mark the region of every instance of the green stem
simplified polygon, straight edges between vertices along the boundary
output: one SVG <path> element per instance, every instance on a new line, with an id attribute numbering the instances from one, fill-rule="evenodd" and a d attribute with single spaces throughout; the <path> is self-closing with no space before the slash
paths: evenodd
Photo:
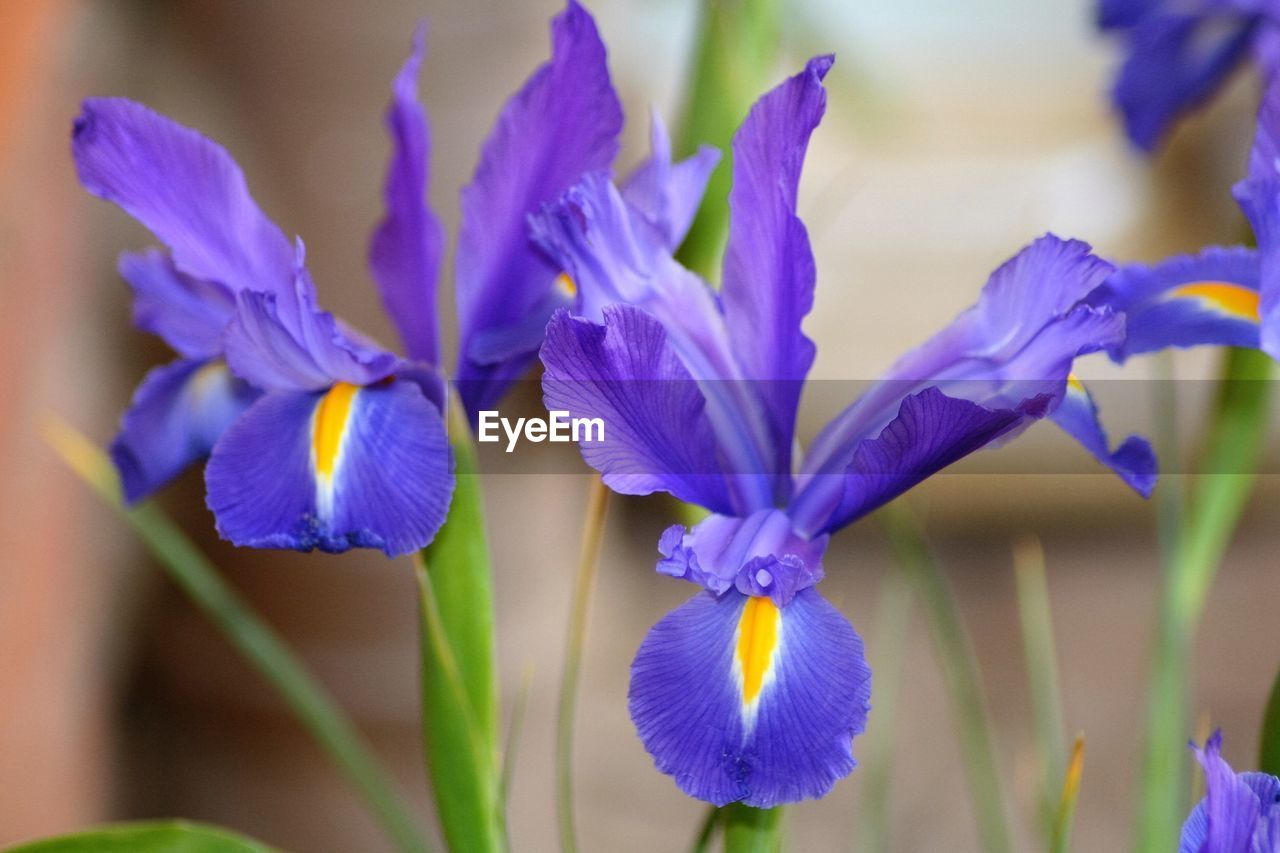
<path id="1" fill-rule="evenodd" d="M 59 420 L 46 424 L 46 438 L 70 466 L 115 510 L 121 514 L 168 574 L 282 698 L 301 723 L 362 796 L 400 851 L 423 851 L 429 849 L 421 830 L 364 740 L 337 705 L 277 635 L 223 579 L 217 570 L 186 536 L 160 509 L 147 500 L 127 509 L 123 504 L 117 474 L 104 453 L 78 432 Z"/>
<path id="2" fill-rule="evenodd" d="M 1057 838 L 1063 780 L 1067 766 L 1064 724 L 1056 653 L 1043 550 L 1038 540 L 1028 537 L 1015 545 L 1014 558 L 1018 605 L 1031 704 L 1032 719 L 1041 774 L 1040 818 L 1047 845 L 1052 849 Z"/>
<path id="3" fill-rule="evenodd" d="M 890 849 L 889 826 L 889 797 L 893 748 L 905 648 L 907 643 L 912 601 L 912 587 L 901 572 L 890 572 L 882 579 L 877 608 L 874 656 L 872 666 L 875 688 L 875 707 L 866 732 L 861 771 L 864 794 L 860 830 L 865 841 L 863 849 L 869 853 L 883 853 Z"/>
<path id="4" fill-rule="evenodd" d="M 699 145 L 708 144 L 719 148 L 725 155 L 710 179 L 703 204 L 677 256 L 685 266 L 707 278 L 713 278 L 716 261 L 720 256 L 728 226 L 727 199 L 731 184 L 730 144 L 732 135 L 770 79 L 777 50 L 782 0 L 705 0 L 701 5 L 698 46 L 689 99 L 685 106 L 676 146 L 682 157 L 693 153 Z"/>
<path id="5" fill-rule="evenodd" d="M 759 809 L 735 803 L 724 808 L 724 821 L 725 853 L 777 853 L 781 847 L 781 826 L 782 808 Z"/>
<path id="6" fill-rule="evenodd" d="M 710 849 L 715 832 L 721 823 L 723 816 L 723 810 L 714 806 L 708 806 L 691 849 L 691 853 L 707 853 Z"/>
<path id="7" fill-rule="evenodd" d="M 954 598 L 939 566 L 930 552 L 918 522 L 904 505 L 899 502 L 889 506 L 881 513 L 899 568 L 912 582 L 924 612 L 952 702 L 982 849 L 988 853 L 1008 853 L 1012 850 L 992 729 L 982 692 L 979 668 Z"/>
<path id="8" fill-rule="evenodd" d="M 1148 704 L 1142 775 L 1142 798 L 1134 850 L 1141 851 L 1174 849 L 1186 807 L 1189 670 L 1194 637 L 1209 590 L 1247 502 L 1265 442 L 1271 359 L 1260 351 L 1236 349 L 1228 352 L 1220 396 L 1207 437 L 1196 491 L 1187 507 L 1173 553 L 1164 570 Z"/>
<path id="9" fill-rule="evenodd" d="M 422 713 L 425 754 L 442 831 L 451 850 L 498 851 L 507 848 L 503 805 L 494 650 L 493 592 L 480 482 L 470 431 L 462 405 L 451 399 L 449 407 L 451 444 L 455 461 L 456 486 L 446 522 L 420 557 Z"/>
<path id="10" fill-rule="evenodd" d="M 1072 825 L 1083 770 L 1084 754 L 1084 735 L 1077 735 L 1062 783 L 1061 790 L 1055 815 L 1049 849 L 1053 853 L 1067 853 L 1069 848 Z"/>
<path id="11" fill-rule="evenodd" d="M 585 644 L 587 621 L 592 594 L 596 582 L 599 556 L 607 512 L 609 490 L 598 475 L 593 475 L 589 491 L 580 547 L 579 561 L 570 610 L 570 619 L 560 691 L 557 724 L 557 797 L 558 819 L 561 848 L 564 853 L 572 853 L 577 850 L 573 806 L 572 745 L 577 692 Z"/>

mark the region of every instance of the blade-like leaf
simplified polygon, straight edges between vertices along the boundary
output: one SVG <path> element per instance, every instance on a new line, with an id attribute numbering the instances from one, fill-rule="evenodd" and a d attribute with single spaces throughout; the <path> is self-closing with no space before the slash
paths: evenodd
<path id="1" fill-rule="evenodd" d="M 66 835 L 21 844 L 4 849 L 4 853 L 271 853 L 272 848 L 224 829 L 185 821 L 158 821 L 111 825 Z"/>
<path id="2" fill-rule="evenodd" d="M 51 418 L 44 427 L 45 440 L 98 495 L 125 519 L 166 572 L 281 697 L 297 719 L 361 795 L 401 851 L 423 851 L 429 848 L 414 818 L 400 798 L 396 788 L 364 740 L 333 699 L 267 623 L 238 594 L 191 541 L 160 509 L 146 500 L 131 508 L 123 506 L 117 473 L 105 453 L 64 421 Z"/>

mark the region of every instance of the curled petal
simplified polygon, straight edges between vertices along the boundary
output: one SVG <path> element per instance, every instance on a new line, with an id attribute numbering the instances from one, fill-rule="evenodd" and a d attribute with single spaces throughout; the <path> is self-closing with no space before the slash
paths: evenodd
<path id="1" fill-rule="evenodd" d="M 158 336 L 179 353 L 190 358 L 211 358 L 222 353 L 222 334 L 234 311 L 234 297 L 226 288 L 214 282 L 199 280 L 181 273 L 175 266 L 170 256 L 160 251 L 151 250 L 146 252 L 126 252 L 121 254 L 118 263 L 119 272 L 134 290 L 133 317 L 135 326 Z"/>
<path id="2" fill-rule="evenodd" d="M 1061 428 L 1080 443 L 1101 463 L 1114 471 L 1128 485 L 1144 497 L 1149 497 L 1156 484 L 1158 465 L 1153 449 L 1144 438 L 1134 435 L 1127 437 L 1116 450 L 1111 451 L 1107 435 L 1100 422 L 1097 404 L 1086 386 L 1073 376 L 1068 382 L 1067 392 L 1050 417 Z"/>
<path id="3" fill-rule="evenodd" d="M 651 112 L 651 156 L 628 177 L 621 194 L 645 219 L 660 236 L 666 248 L 672 253 L 680 246 L 691 225 L 703 198 L 709 180 L 720 160 L 720 152 L 712 146 L 701 146 L 695 154 L 677 164 L 672 162 L 670 141 L 666 128 L 657 112 Z"/>
<path id="4" fill-rule="evenodd" d="M 87 98 L 73 128 L 72 150 L 80 180 L 89 191 L 118 205 L 150 230 L 171 250 L 176 267 L 189 276 L 218 283 L 234 292 L 247 289 L 287 293 L 293 284 L 294 252 L 281 230 L 263 214 L 248 192 L 243 173 L 225 150 L 198 133 L 139 104 L 122 98 Z"/>
<path id="5" fill-rule="evenodd" d="M 788 606 L 779 608 L 768 598 L 729 593 L 718 598 L 702 592 L 664 617 L 647 635 L 632 666 L 629 708 L 641 739 L 659 770 L 672 776 L 683 793 L 719 806 L 738 801 L 762 808 L 823 796 L 856 766 L 851 741 L 864 727 L 869 708 L 870 675 L 859 636 L 835 608 L 811 588 L 800 591 Z"/>
<path id="6" fill-rule="evenodd" d="M 1222 734 L 1217 730 L 1202 748 L 1194 747 L 1196 756 L 1204 771 L 1206 795 L 1190 814 L 1182 829 L 1178 853 L 1270 853 L 1280 841 L 1280 836 L 1275 833 L 1280 812 L 1280 779 L 1263 773 L 1251 772 L 1236 774 L 1221 755 Z"/>
<path id="7" fill-rule="evenodd" d="M 216 516 L 219 533 L 237 545 L 339 552 L 355 547 L 379 548 L 393 557 L 428 545 L 445 518 L 453 486 L 452 461 L 439 409 L 425 398 L 417 382 L 395 381 L 365 388 L 342 384 L 318 393 L 276 391 L 265 395 L 221 437 L 206 469 L 209 506 Z"/>

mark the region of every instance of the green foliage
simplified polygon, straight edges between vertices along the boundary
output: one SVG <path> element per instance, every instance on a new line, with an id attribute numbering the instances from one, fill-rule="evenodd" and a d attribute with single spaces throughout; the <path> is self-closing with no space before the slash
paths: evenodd
<path id="1" fill-rule="evenodd" d="M 5 848 L 5 853 L 270 853 L 270 847 L 220 828 L 183 821 L 160 821 L 120 824 L 103 827 Z"/>

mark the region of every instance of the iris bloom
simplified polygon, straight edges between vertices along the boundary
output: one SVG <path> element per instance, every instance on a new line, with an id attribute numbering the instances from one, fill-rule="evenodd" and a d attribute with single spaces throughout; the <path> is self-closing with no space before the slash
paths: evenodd
<path id="1" fill-rule="evenodd" d="M 1084 301 L 1113 271 L 1083 243 L 1043 236 L 995 272 L 976 306 L 894 366 L 886 376 L 827 425 L 801 459 L 794 429 L 801 387 L 816 352 L 800 323 L 811 307 L 816 271 L 805 228 L 796 215 L 797 186 L 807 142 L 825 110 L 824 78 L 833 59 L 821 56 L 757 102 L 734 139 L 730 234 L 719 293 L 674 261 L 648 216 L 602 175 L 591 175 L 534 221 L 534 236 L 576 286 L 575 304 L 554 315 L 542 350 L 547 407 L 605 420 L 606 440 L 582 445 L 583 456 L 615 491 L 634 495 L 664 491 L 713 513 L 692 529 L 674 525 L 661 536 L 659 572 L 693 582 L 704 590 L 661 620 L 646 637 L 633 664 L 629 707 L 642 740 L 658 766 L 687 794 L 719 805 L 737 801 L 761 808 L 823 795 L 855 766 L 851 738 L 863 729 L 869 708 L 870 676 L 858 633 L 817 591 L 829 536 L 949 464 L 1050 415 L 1143 494 L 1154 482 L 1154 459 L 1146 442 L 1133 437 L 1111 452 L 1092 400 L 1069 372 L 1076 356 L 1124 344 L 1124 318 L 1110 307 Z"/>
<path id="2" fill-rule="evenodd" d="M 1256 135 L 1249 158 L 1247 177 L 1234 186 L 1234 195 L 1252 226 L 1258 249 L 1210 247 L 1195 255 L 1177 255 L 1155 265 L 1127 265 L 1093 297 L 1126 312 L 1128 329 L 1123 345 L 1110 353 L 1116 360 L 1169 346 L 1187 347 L 1202 344 L 1219 344 L 1262 349 L 1274 357 L 1280 357 L 1280 158 L 1280 85 L 1270 86 L 1260 111 Z"/>
<path id="3" fill-rule="evenodd" d="M 222 535 L 239 545 L 336 551 L 373 546 L 395 555 L 425 546 L 444 520 L 452 488 L 452 464 L 442 416 L 445 398 L 435 301 L 444 237 L 441 224 L 425 203 L 430 133 L 415 87 L 424 45 L 421 32 L 395 81 L 387 121 L 394 148 L 384 188 L 386 212 L 370 243 L 369 266 L 404 345 L 404 357 L 388 351 L 320 309 L 300 241 L 292 242 L 252 201 L 242 172 L 226 151 L 201 135 L 126 99 L 88 99 L 73 129 L 73 156 L 86 189 L 118 205 L 150 230 L 166 249 L 123 254 L 119 269 L 135 291 L 135 324 L 160 336 L 179 353 L 180 359 L 149 374 L 137 391 L 112 448 L 128 501 L 139 500 L 206 455 L 208 500 Z M 526 217 L 592 170 L 607 167 L 616 152 L 622 113 L 605 65 L 605 51 L 590 15 L 572 0 L 552 25 L 552 56 L 505 105 L 462 199 L 462 222 L 457 251 L 457 288 L 463 343 L 459 371 L 472 400 L 492 401 L 537 349 L 528 331 L 545 323 L 557 298 L 555 275 L 528 240 Z"/>
<path id="4" fill-rule="evenodd" d="M 1273 0 L 1100 0 L 1098 26 L 1123 36 L 1127 53 L 1113 87 L 1112 98 L 1123 117 L 1130 140 L 1143 150 L 1152 151 L 1170 130 L 1175 121 L 1213 96 L 1237 67 L 1252 54 L 1257 58 L 1267 79 L 1271 77 L 1280 48 L 1280 8 Z"/>
<path id="5" fill-rule="evenodd" d="M 1235 773 L 1221 755 L 1222 735 L 1220 729 L 1210 737 L 1203 748 L 1192 746 L 1205 774 L 1206 795 L 1190 814 L 1182 829 L 1179 853 L 1277 853 L 1280 849 L 1280 778 L 1259 772 Z"/>

